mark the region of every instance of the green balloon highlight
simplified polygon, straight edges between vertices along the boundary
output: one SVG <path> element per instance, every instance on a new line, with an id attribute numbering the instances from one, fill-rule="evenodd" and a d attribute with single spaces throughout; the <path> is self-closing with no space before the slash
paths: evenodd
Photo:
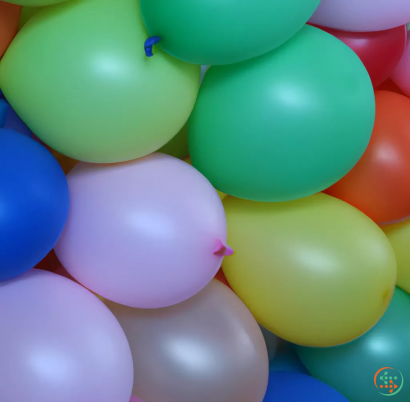
<path id="1" fill-rule="evenodd" d="M 263 56 L 229 66 L 212 66 L 207 73 L 200 89 L 198 99 L 188 125 L 189 148 L 193 166 L 205 175 L 218 190 L 237 197 L 257 201 L 277 202 L 298 199 L 322 191 L 343 177 L 358 161 L 367 147 L 372 132 L 375 116 L 374 92 L 368 73 L 360 60 L 353 51 L 336 38 L 314 27 L 306 26 L 295 37 L 279 48 Z"/>
<path id="2" fill-rule="evenodd" d="M 321 0 L 228 0 L 220 1 L 198 0 L 140 0 L 143 19 L 149 33 L 153 36 L 158 36 L 162 38 L 161 47 L 170 54 L 180 59 L 194 64 L 211 65 L 231 64 L 259 56 L 279 46 L 291 38 L 295 33 L 299 31 L 312 15 L 319 4 Z"/>
<path id="3" fill-rule="evenodd" d="M 55 150 L 74 159 L 89 162 L 118 162 L 138 158 L 156 151 L 172 139 L 187 121 L 196 100 L 200 79 L 200 67 L 177 60 L 160 49 L 156 49 L 155 57 L 145 57 L 144 43 L 149 35 L 144 28 L 137 0 L 72 0 L 61 4 L 45 8 L 34 15 L 16 37 L 4 56 L 0 65 L 0 86 L 8 100 L 22 119 L 38 137 Z"/>
<path id="4" fill-rule="evenodd" d="M 316 348 L 296 347 L 299 356 L 311 375 L 328 384 L 340 392 L 351 402 L 371 402 L 386 401 L 385 396 L 390 396 L 394 393 L 393 401 L 402 402 L 410 402 L 410 350 L 409 346 L 410 336 L 410 295 L 397 287 L 391 302 L 386 312 L 379 322 L 369 331 L 361 337 L 345 345 L 329 348 Z M 380 376 L 385 376 L 386 370 L 392 378 L 394 383 L 391 394 L 389 389 L 386 395 L 385 382 L 380 380 Z M 387 385 L 392 385 L 388 376 Z M 392 368 L 378 372 L 385 367 Z"/>

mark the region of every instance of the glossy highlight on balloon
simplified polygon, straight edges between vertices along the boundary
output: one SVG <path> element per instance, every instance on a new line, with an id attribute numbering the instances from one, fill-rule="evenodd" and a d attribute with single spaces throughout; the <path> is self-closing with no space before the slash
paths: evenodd
<path id="1" fill-rule="evenodd" d="M 224 200 L 224 204 L 228 228 L 228 242 L 235 250 L 235 254 L 224 260 L 223 271 L 233 290 L 238 295 L 261 325 L 281 338 L 296 344 L 319 347 L 329 347 L 349 342 L 365 333 L 381 318 L 388 306 L 393 293 L 397 274 L 394 252 L 387 238 L 379 227 L 362 213 L 348 204 L 320 192 L 313 196 L 286 203 L 260 203 L 228 197 Z"/>
<path id="2" fill-rule="evenodd" d="M 199 0 L 140 0 L 141 13 L 146 27 L 150 35 L 149 46 L 160 38 L 159 46 L 172 56 L 190 63 L 202 65 L 216 65 L 231 64 L 262 55 L 283 44 L 299 31 L 311 16 L 319 4 L 320 0 L 277 0 L 273 1 L 259 0 L 243 0 L 239 2 L 234 0 L 217 1 Z"/>
<path id="3" fill-rule="evenodd" d="M 194 167 L 207 177 L 216 189 L 229 195 L 254 201 L 273 202 L 287 201 L 304 197 L 323 190 L 343 177 L 359 160 L 369 142 L 375 116 L 374 93 L 368 73 L 355 53 L 337 39 L 317 28 L 306 26 L 288 42 L 276 50 L 245 62 L 226 66 L 212 66 L 208 71 L 201 86 L 196 104 L 188 123 L 188 133 L 190 156 Z"/>
<path id="4" fill-rule="evenodd" d="M 336 37 L 352 49 L 356 53 L 363 63 L 367 70 L 374 86 L 376 88 L 389 78 L 400 61 L 406 48 L 407 36 L 407 29 L 406 24 L 392 29 L 375 32 L 351 32 L 341 31 L 329 28 L 318 27 Z"/>
<path id="5" fill-rule="evenodd" d="M 35 141 L 23 135 L 10 130 L 1 129 L 0 134 L 0 228 L 0 281 L 15 277 L 32 268 L 44 258 L 54 246 L 58 239 L 66 222 L 69 206 L 69 196 L 67 183 L 64 173 L 56 160 L 47 149 Z"/>
<path id="6" fill-rule="evenodd" d="M 131 394 L 133 379 L 133 364 L 129 345 L 123 331 L 115 318 L 99 299 L 84 288 L 65 278 L 49 272 L 35 269 L 19 277 L 0 283 L 0 314 L 2 318 L 0 337 L 0 373 L 2 384 L 0 388 L 0 401 L 5 402 L 30 401 L 53 402 L 93 401 L 106 402 L 128 402 Z"/>
<path id="7" fill-rule="evenodd" d="M 410 351 L 408 347 L 408 340 L 410 336 L 410 322 L 406 319 L 410 306 L 410 295 L 397 287 L 389 307 L 384 315 L 374 327 L 361 337 L 350 343 L 332 348 L 297 348 L 298 353 L 311 375 L 333 387 L 347 397 L 350 402 L 372 402 L 385 400 L 385 396 L 379 394 L 372 381 L 376 373 L 380 368 L 388 366 L 403 373 L 404 379 L 404 385 L 400 392 L 396 394 L 392 400 L 400 402 L 407 402 L 410 397 L 410 387 L 407 386 L 406 375 L 410 370 Z"/>
<path id="8" fill-rule="evenodd" d="M 265 394 L 268 380 L 268 356 L 263 336 L 255 320 L 237 296 L 223 284 L 214 280 L 200 292 L 188 300 L 176 305 L 161 309 L 134 309 L 106 301 L 108 307 L 119 321 L 129 341 L 134 359 L 134 384 L 133 393 L 144 401 L 190 402 L 206 402 L 215 401 L 234 402 L 243 401 L 262 402 Z"/>
<path id="9" fill-rule="evenodd" d="M 376 91 L 376 116 L 374 128 L 370 142 L 363 156 L 353 169 L 337 183 L 325 191 L 327 193 L 349 203 L 363 212 L 376 222 L 381 224 L 405 218 L 410 215 L 410 188 L 407 184 L 410 180 L 410 99 L 402 95 L 385 91 Z"/>
<path id="10" fill-rule="evenodd" d="M 231 251 L 226 242 L 226 224 L 223 206 L 218 195 L 206 178 L 185 162 L 164 154 L 156 153 L 128 163 L 104 165 L 78 163 L 67 177 L 70 194 L 70 208 L 68 220 L 61 237 L 55 248 L 56 253 L 62 264 L 72 276 L 87 288 L 105 298 L 131 307 L 148 308 L 160 308 L 179 303 L 193 296 L 207 285 L 216 274 L 225 255 L 229 255 Z"/>
<path id="11" fill-rule="evenodd" d="M 132 0 L 72 0 L 50 7 L 45 7 L 34 15 L 12 43 L 2 61 L 0 68 L 0 86 L 11 105 L 36 136 L 53 149 L 75 160 L 97 163 L 107 163 L 120 162 L 142 157 L 156 151 L 172 139 L 186 123 L 194 105 L 200 82 L 200 67 L 180 61 L 168 55 L 157 47 L 155 57 L 147 58 L 144 51 L 144 42 L 148 36 L 141 18 L 138 1 Z"/>

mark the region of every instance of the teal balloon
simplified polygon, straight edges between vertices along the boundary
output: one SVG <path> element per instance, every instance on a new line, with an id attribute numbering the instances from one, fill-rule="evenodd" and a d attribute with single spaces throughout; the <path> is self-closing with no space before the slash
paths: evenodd
<path id="1" fill-rule="evenodd" d="M 375 107 L 374 92 L 368 73 L 360 60 L 353 51 L 336 38 L 314 27 L 306 26 L 293 38 L 278 49 L 257 58 L 227 66 L 212 66 L 208 71 L 201 86 L 196 104 L 188 124 L 188 141 L 193 166 L 205 175 L 218 190 L 233 196 L 250 200 L 271 202 L 297 199 L 322 191 L 343 177 L 359 160 L 366 148 L 370 139 L 375 119 Z"/>
<path id="2" fill-rule="evenodd" d="M 149 35 L 161 37 L 160 46 L 168 53 L 182 60 L 195 64 L 211 65 L 231 64 L 261 55 L 281 45 L 299 31 L 312 15 L 319 4 L 321 0 L 212 0 L 140 0 L 141 13 Z"/>
<path id="3" fill-rule="evenodd" d="M 361 337 L 356 340 L 344 345 L 330 348 L 316 348 L 296 347 L 299 356 L 311 375 L 328 384 L 347 397 L 350 402 L 371 402 L 386 401 L 384 393 L 386 393 L 384 376 L 387 371 L 388 375 L 387 385 L 390 385 L 390 376 L 397 387 L 391 390 L 396 393 L 391 401 L 398 402 L 410 402 L 410 295 L 397 287 L 391 302 L 386 312 L 376 326 Z M 379 369 L 389 367 L 379 373 Z M 375 375 L 377 387 L 384 386 L 383 388 L 377 388 L 375 384 Z M 390 388 L 387 393 L 390 394 Z"/>

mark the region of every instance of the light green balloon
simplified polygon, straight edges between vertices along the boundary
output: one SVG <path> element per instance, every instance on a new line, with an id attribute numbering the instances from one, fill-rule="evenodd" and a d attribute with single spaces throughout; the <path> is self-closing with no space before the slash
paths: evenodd
<path id="1" fill-rule="evenodd" d="M 7 0 L 8 3 L 25 6 L 34 7 L 54 5 L 54 4 L 61 3 L 68 0 Z"/>
<path id="2" fill-rule="evenodd" d="M 42 9 L 42 7 L 38 7 L 24 6 L 21 10 L 20 19 L 18 29 L 19 30 L 38 12 Z"/>
<path id="3" fill-rule="evenodd" d="M 46 8 L 37 13 L 17 36 L 6 53 L 0 65 L 0 86 L 8 100 L 21 118 L 38 137 L 55 150 L 74 159 L 91 162 L 116 162 L 129 160 L 144 156 L 159 149 L 176 135 L 187 120 L 195 103 L 200 81 L 200 67 L 188 64 L 174 58 L 159 49 L 153 58 L 145 57 L 144 43 L 148 36 L 141 19 L 138 0 L 74 0 Z"/>
<path id="4" fill-rule="evenodd" d="M 187 125 L 184 126 L 177 135 L 172 138 L 168 143 L 158 150 L 158 152 L 164 153 L 175 157 L 181 159 L 187 156 L 189 152 L 188 147 L 188 140 Z"/>

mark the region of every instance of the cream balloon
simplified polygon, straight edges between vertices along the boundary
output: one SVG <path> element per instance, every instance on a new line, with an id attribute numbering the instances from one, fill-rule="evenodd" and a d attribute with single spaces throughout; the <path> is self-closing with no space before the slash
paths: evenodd
<path id="1" fill-rule="evenodd" d="M 205 289 L 185 302 L 166 308 L 149 310 L 135 309 L 106 301 L 106 304 L 119 321 L 128 339 L 134 359 L 134 385 L 133 394 L 145 402 L 262 402 L 266 391 L 268 379 L 268 358 L 266 346 L 260 329 L 253 317 L 240 300 L 229 288 L 214 279 Z"/>
<path id="2" fill-rule="evenodd" d="M 318 194 L 297 201 L 278 203 L 260 203 L 227 197 L 224 201 L 228 227 L 228 241 L 235 251 L 234 255 L 224 260 L 223 269 L 227 279 L 235 292 L 247 306 L 261 325 L 277 335 L 293 343 L 309 346 L 326 347 L 345 343 L 358 337 L 367 331 L 380 319 L 390 302 L 396 281 L 396 264 L 393 250 L 380 228 L 361 212 L 346 203 L 324 194 Z"/>

